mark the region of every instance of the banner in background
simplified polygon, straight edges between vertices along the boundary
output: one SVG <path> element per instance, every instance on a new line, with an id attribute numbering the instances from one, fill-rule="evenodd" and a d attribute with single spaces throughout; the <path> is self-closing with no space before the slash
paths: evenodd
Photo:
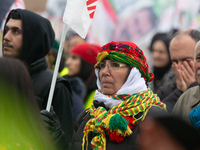
<path id="1" fill-rule="evenodd" d="M 160 0 L 99 0 L 98 6 L 96 10 L 95 17 L 91 24 L 88 35 L 88 41 L 94 43 L 92 42 L 97 42 L 101 45 L 106 43 L 112 40 L 126 40 L 134 42 L 138 44 L 139 46 L 148 45 L 151 38 L 156 32 L 169 32 L 172 28 L 181 29 L 193 28 L 200 29 L 199 21 L 200 0 L 190 0 L 192 1 L 184 0 L 170 0 L 166 1 Z"/>
<path id="2" fill-rule="evenodd" d="M 98 4 L 92 21 L 89 30 L 87 34 L 87 42 L 102 45 L 109 42 L 113 40 L 119 41 L 120 40 L 125 40 L 134 42 L 141 48 L 147 51 L 152 37 L 156 32 L 169 32 L 173 28 L 180 29 L 178 30 L 192 28 L 196 29 L 200 29 L 200 0 L 166 0 L 168 1 L 160 0 L 98 0 Z M 60 24 L 62 24 L 60 20 L 56 28 L 61 32 L 62 29 Z M 50 1 L 62 1 L 60 0 L 47 0 Z M 57 5 L 52 5 L 53 8 Z M 79 1 L 75 0 L 73 1 Z"/>

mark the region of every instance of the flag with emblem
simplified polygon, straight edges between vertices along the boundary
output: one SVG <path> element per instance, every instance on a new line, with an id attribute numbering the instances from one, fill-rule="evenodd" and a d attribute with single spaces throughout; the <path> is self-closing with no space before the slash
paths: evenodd
<path id="1" fill-rule="evenodd" d="M 83 38 L 85 38 L 89 29 L 92 19 L 93 19 L 96 8 L 97 2 L 99 0 L 67 0 L 67 2 L 63 18 L 63 22 L 67 24 L 68 25 Z"/>

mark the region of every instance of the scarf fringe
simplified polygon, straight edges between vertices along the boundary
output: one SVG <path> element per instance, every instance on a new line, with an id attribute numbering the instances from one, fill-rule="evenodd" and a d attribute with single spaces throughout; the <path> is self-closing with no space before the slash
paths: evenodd
<path id="1" fill-rule="evenodd" d="M 85 140 L 86 137 L 87 143 L 86 147 L 88 150 L 88 133 L 91 131 L 97 134 L 98 135 L 94 137 L 91 142 L 93 149 L 103 149 L 105 150 L 106 146 L 106 137 L 105 133 L 110 135 L 112 139 L 109 140 L 119 143 L 132 134 L 132 130 L 135 125 L 136 124 L 137 124 L 139 120 L 143 121 L 146 117 L 147 114 L 149 110 L 152 106 L 156 106 L 164 110 L 166 110 L 166 105 L 160 101 L 159 97 L 155 94 L 149 89 L 147 91 L 132 95 L 113 95 L 109 97 L 115 97 L 115 99 L 118 99 L 123 101 L 119 104 L 115 106 L 108 111 L 105 108 L 101 107 L 95 108 L 93 103 L 91 106 L 90 111 L 91 120 L 90 118 L 86 124 L 84 130 L 84 135 L 83 139 L 82 148 L 84 150 Z M 134 117 L 139 113 L 144 113 L 138 118 Z"/>

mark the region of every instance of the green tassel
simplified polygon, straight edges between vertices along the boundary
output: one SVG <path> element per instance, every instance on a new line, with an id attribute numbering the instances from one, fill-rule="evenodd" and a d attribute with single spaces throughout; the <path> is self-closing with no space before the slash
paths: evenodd
<path id="1" fill-rule="evenodd" d="M 116 130 L 114 129 L 118 130 L 119 129 L 123 132 L 125 132 L 127 130 L 127 126 L 128 124 L 127 120 L 120 115 L 118 114 L 116 114 L 110 119 L 109 124 L 109 128 L 112 130 Z"/>

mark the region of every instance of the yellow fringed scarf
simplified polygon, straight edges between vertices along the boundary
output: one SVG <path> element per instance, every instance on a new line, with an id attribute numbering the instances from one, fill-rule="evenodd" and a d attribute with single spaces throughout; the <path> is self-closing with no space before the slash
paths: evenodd
<path id="1" fill-rule="evenodd" d="M 119 104 L 115 106 L 108 111 L 103 107 L 101 107 L 95 108 L 93 103 L 90 109 L 90 114 L 91 118 L 86 124 L 84 130 L 84 135 L 83 139 L 82 148 L 84 150 L 85 140 L 85 138 L 87 142 L 86 147 L 87 150 L 88 148 L 88 134 L 90 131 L 97 134 L 96 135 L 92 140 L 91 143 L 93 149 L 104 150 L 106 149 L 106 133 L 110 131 L 116 131 L 117 134 L 125 137 L 131 135 L 132 131 L 131 130 L 127 124 L 127 121 L 121 116 L 125 116 L 125 117 L 129 116 L 133 118 L 134 118 L 133 124 L 138 122 L 140 120 L 144 120 L 148 111 L 152 106 L 156 106 L 162 109 L 167 111 L 166 109 L 166 105 L 160 101 L 159 97 L 155 94 L 149 89 L 146 90 L 146 91 L 131 95 L 105 95 L 114 99 L 121 100 L 123 101 Z M 141 117 L 139 118 L 135 118 L 136 115 L 140 113 L 141 112 L 143 113 Z"/>

